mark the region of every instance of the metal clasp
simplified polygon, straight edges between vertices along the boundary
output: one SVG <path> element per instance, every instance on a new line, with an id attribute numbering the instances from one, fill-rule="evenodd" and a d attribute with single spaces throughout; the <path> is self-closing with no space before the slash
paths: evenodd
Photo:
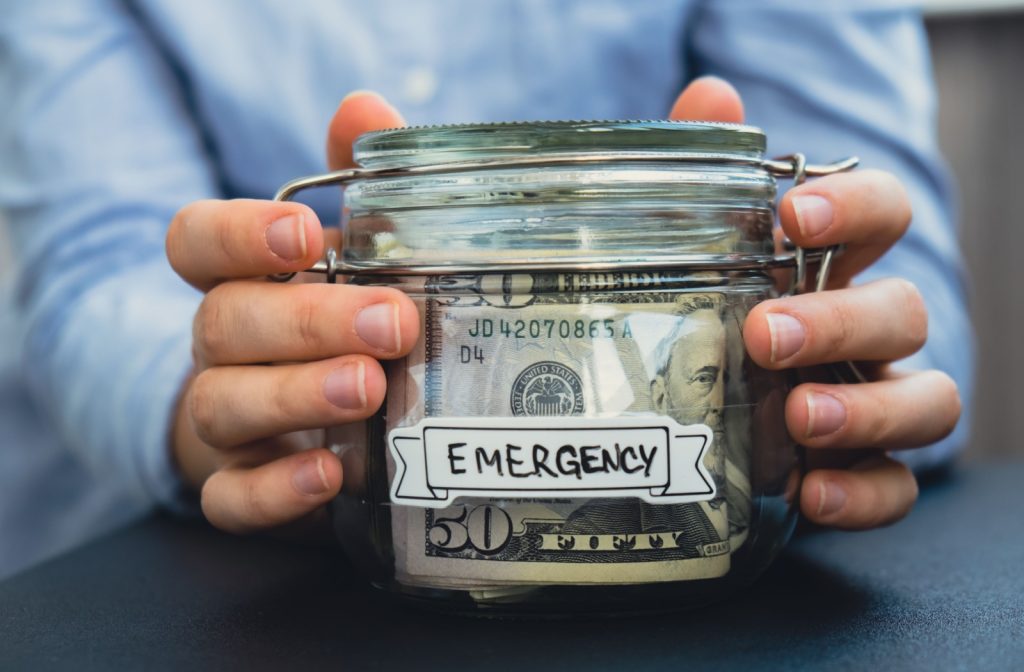
<path id="1" fill-rule="evenodd" d="M 808 166 L 805 155 L 799 153 L 796 153 L 774 160 L 769 168 L 775 175 L 792 177 L 795 186 L 803 184 L 809 175 L 822 176 L 851 170 L 857 166 L 859 161 L 855 156 L 826 166 Z M 835 255 L 841 251 L 841 246 L 829 246 L 820 251 L 820 265 L 815 278 L 814 292 L 824 291 L 828 280 Z M 841 383 L 866 383 L 867 379 L 863 372 L 851 361 L 840 361 L 830 364 L 828 368 Z M 796 260 L 796 268 L 791 293 L 797 293 L 805 286 L 807 273 L 808 251 L 798 246 L 794 246 Z"/>
<path id="2" fill-rule="evenodd" d="M 778 177 L 791 177 L 798 186 L 809 176 L 824 176 L 850 170 L 858 165 L 859 159 L 853 156 L 830 164 L 810 165 L 801 153 L 769 160 L 721 154 L 685 154 L 645 151 L 624 153 L 613 152 L 561 153 L 557 155 L 463 161 L 444 164 L 375 169 L 353 168 L 295 179 L 282 186 L 274 196 L 274 200 L 286 202 L 305 189 L 334 185 L 342 186 L 354 180 L 391 177 L 451 174 L 492 168 L 541 167 L 618 162 L 712 163 L 757 166 Z M 744 269 L 766 269 L 796 266 L 794 289 L 803 287 L 808 261 L 821 258 L 815 291 L 823 290 L 837 249 L 805 250 L 794 246 L 792 255 L 778 254 L 772 256 L 738 259 L 733 255 L 692 254 L 634 262 L 641 267 L 739 270 Z M 353 264 L 337 259 L 337 252 L 331 249 L 326 257 L 306 271 L 326 274 L 328 282 L 334 282 L 339 273 L 348 274 L 394 272 L 394 269 L 378 268 L 371 264 Z M 403 269 L 405 273 L 418 274 L 473 273 L 504 270 L 499 264 L 463 265 L 426 265 Z M 518 270 L 550 270 L 554 272 L 604 270 L 608 265 L 599 260 L 545 264 L 537 268 L 520 266 Z M 290 280 L 295 272 L 270 276 L 273 281 L 283 282 Z"/>
<path id="3" fill-rule="evenodd" d="M 795 153 L 765 162 L 765 168 L 774 175 L 780 177 L 792 177 L 795 187 L 805 183 L 808 176 L 823 176 L 850 171 L 859 165 L 859 157 L 850 157 L 830 164 L 820 165 L 809 165 L 804 154 Z M 819 292 L 825 290 L 835 255 L 841 251 L 841 246 L 830 246 L 822 249 L 819 269 L 815 279 L 814 291 Z M 807 252 L 804 248 L 792 245 L 796 258 L 796 271 L 790 293 L 797 293 L 805 287 L 807 270 Z"/>
<path id="4" fill-rule="evenodd" d="M 792 177 L 795 186 L 804 183 L 808 177 L 826 176 L 851 170 L 859 164 L 858 157 L 850 157 L 830 164 L 818 165 L 807 164 L 805 155 L 798 153 L 770 160 L 763 160 L 715 154 L 699 154 L 684 156 L 653 152 L 633 152 L 628 154 L 586 153 L 457 162 L 443 165 L 380 169 L 353 168 L 296 179 L 282 186 L 274 196 L 275 201 L 288 201 L 304 189 L 333 185 L 343 186 L 356 179 L 418 175 L 448 174 L 499 167 L 533 167 L 596 163 L 611 161 L 730 163 L 760 166 L 776 177 Z M 840 245 L 810 251 L 794 245 L 792 255 L 778 254 L 774 256 L 738 259 L 731 255 L 689 255 L 680 258 L 647 260 L 635 263 L 640 267 L 730 269 L 769 269 L 796 266 L 791 293 L 796 293 L 805 286 L 808 263 L 814 259 L 820 262 L 814 285 L 814 292 L 825 290 L 835 255 L 840 252 Z M 325 274 L 327 283 L 335 283 L 339 273 L 349 274 L 386 272 L 395 270 L 353 265 L 338 260 L 336 249 L 328 248 L 325 258 L 306 271 Z M 444 274 L 498 271 L 505 270 L 499 264 L 453 266 L 423 266 L 407 269 L 410 274 Z M 847 383 L 866 382 L 866 378 L 852 362 L 838 362 L 829 366 L 839 381 Z M 533 270 L 583 272 L 603 269 L 607 264 L 587 261 L 543 266 Z M 269 276 L 272 281 L 283 282 L 290 280 L 296 272 Z"/>

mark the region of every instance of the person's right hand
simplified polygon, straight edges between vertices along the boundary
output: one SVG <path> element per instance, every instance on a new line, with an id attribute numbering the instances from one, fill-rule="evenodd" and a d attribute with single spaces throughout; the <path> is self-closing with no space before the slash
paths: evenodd
<path id="1" fill-rule="evenodd" d="M 193 345 L 195 367 L 181 396 L 172 438 L 173 454 L 184 479 L 201 492 L 202 510 L 212 524 L 227 531 L 244 532 L 276 527 L 316 512 L 340 490 L 343 472 L 337 456 L 320 446 L 303 450 L 295 432 L 352 422 L 372 415 L 384 400 L 386 381 L 379 359 L 403 357 L 414 345 L 420 332 L 418 311 L 410 299 L 396 289 L 323 284 L 277 284 L 263 280 L 266 275 L 304 270 L 320 259 L 324 251 L 324 231 L 312 209 L 297 203 L 248 200 L 194 202 L 180 210 L 169 228 L 166 247 L 170 264 L 181 277 L 207 294 L 194 320 Z M 360 93 L 345 98 L 332 121 L 328 136 L 328 162 L 333 170 L 351 165 L 351 143 L 361 132 L 404 125 L 399 114 L 376 94 Z"/>

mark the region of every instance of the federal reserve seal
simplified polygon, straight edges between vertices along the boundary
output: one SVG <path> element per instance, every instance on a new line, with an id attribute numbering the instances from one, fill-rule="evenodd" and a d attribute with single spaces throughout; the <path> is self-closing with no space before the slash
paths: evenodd
<path id="1" fill-rule="evenodd" d="M 513 414 L 517 416 L 562 416 L 583 414 L 584 406 L 581 380 L 574 371 L 563 365 L 550 361 L 542 361 L 529 366 L 519 374 L 512 387 L 510 402 Z"/>

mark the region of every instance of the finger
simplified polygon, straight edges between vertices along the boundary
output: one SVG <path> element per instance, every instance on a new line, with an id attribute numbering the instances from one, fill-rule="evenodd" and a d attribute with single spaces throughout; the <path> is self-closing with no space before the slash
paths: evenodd
<path id="1" fill-rule="evenodd" d="M 929 445 L 949 435 L 955 427 L 961 413 L 961 403 L 956 385 L 948 375 L 938 371 L 923 371 L 891 377 L 885 380 L 853 385 L 830 385 L 811 383 L 800 385 L 789 394 L 786 404 L 786 422 L 791 435 L 800 443 L 811 448 L 864 448 L 899 449 Z"/>
<path id="2" fill-rule="evenodd" d="M 306 361 L 346 354 L 363 353 L 379 358 L 395 358 L 408 353 L 416 342 L 419 334 L 419 315 L 416 306 L 406 294 L 393 288 L 321 284 L 280 284 L 240 281 L 219 285 L 207 295 L 197 312 L 193 327 L 193 346 L 199 368 L 222 364 L 256 363 L 274 361 Z"/>
<path id="3" fill-rule="evenodd" d="M 927 310 L 920 293 L 911 282 L 892 277 L 855 287 L 767 300 L 754 307 L 745 320 L 743 330 L 745 343 L 752 359 L 764 368 L 780 369 L 847 360 L 889 361 L 908 356 L 919 350 L 927 339 Z"/>
<path id="4" fill-rule="evenodd" d="M 331 170 L 337 170 L 354 166 L 352 151 L 352 144 L 359 135 L 371 131 L 405 126 L 405 122 L 400 113 L 381 96 L 373 91 L 356 91 L 343 98 L 329 126 L 327 144 L 328 163 Z"/>
<path id="5" fill-rule="evenodd" d="M 323 236 L 319 220 L 309 207 L 296 203 L 238 199 L 229 201 L 213 200 L 198 201 L 183 208 L 176 214 L 169 228 L 166 241 L 167 257 L 173 268 L 184 280 L 204 291 L 226 279 L 253 277 L 303 270 L 319 259 L 323 251 Z"/>
<path id="6" fill-rule="evenodd" d="M 374 359 L 361 355 L 352 355 L 311 363 L 268 367 L 260 366 L 216 367 L 200 373 L 189 388 L 187 401 L 194 432 L 205 443 L 216 448 L 227 449 L 260 439 L 301 430 L 343 424 L 368 417 L 378 409 L 384 398 L 386 379 L 380 364 Z"/>
<path id="7" fill-rule="evenodd" d="M 888 525 L 901 519 L 909 512 L 917 498 L 918 488 L 914 475 L 906 466 L 885 456 L 877 456 L 864 461 L 850 469 L 842 470 L 825 469 L 812 471 L 805 476 L 801 489 L 801 510 L 808 519 L 818 524 L 850 530 L 862 530 Z"/>
<path id="8" fill-rule="evenodd" d="M 247 533 L 276 527 L 303 517 L 322 506 L 339 492 L 342 480 L 341 462 L 331 452 L 323 449 L 316 449 L 281 458 L 251 469 L 238 467 L 222 469 L 206 480 L 201 493 L 201 503 L 204 514 L 213 525 L 228 532 Z"/>
<path id="9" fill-rule="evenodd" d="M 874 170 L 861 171 L 824 177 L 789 190 L 780 202 L 779 211 L 781 224 L 788 237 L 799 246 L 813 248 L 846 243 L 847 249 L 836 260 L 831 273 L 829 287 L 844 287 L 853 276 L 871 264 L 903 236 L 911 221 L 911 210 L 907 193 L 897 178 L 890 173 Z"/>
<path id="10" fill-rule="evenodd" d="M 733 86 L 721 78 L 710 76 L 704 76 L 691 82 L 677 98 L 672 107 L 669 118 L 679 120 L 706 121 L 732 123 L 742 123 L 744 119 L 744 108 L 739 94 Z"/>

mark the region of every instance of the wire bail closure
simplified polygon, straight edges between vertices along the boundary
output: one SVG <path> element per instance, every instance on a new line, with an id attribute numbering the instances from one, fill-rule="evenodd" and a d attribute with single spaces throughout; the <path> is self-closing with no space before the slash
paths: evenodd
<path id="1" fill-rule="evenodd" d="M 835 245 L 824 248 L 820 254 L 820 266 L 815 277 L 814 292 L 825 291 L 835 255 L 842 252 L 842 246 Z M 840 383 L 867 383 L 867 378 L 854 362 L 844 360 L 831 363 L 828 368 Z M 796 270 L 791 293 L 797 293 L 805 286 L 809 251 L 799 246 L 795 246 Z M 792 168 L 792 178 L 795 186 L 803 185 L 809 173 L 805 155 L 797 153 L 780 158 L 779 161 L 789 161 Z M 845 172 L 855 167 L 859 161 L 855 159 L 848 159 L 853 165 L 834 172 Z"/>
<path id="2" fill-rule="evenodd" d="M 803 154 L 794 154 L 769 160 L 714 154 L 671 155 L 655 152 L 604 153 L 565 153 L 554 156 L 533 156 L 510 159 L 464 161 L 433 165 L 375 169 L 352 168 L 298 178 L 283 185 L 274 196 L 274 201 L 289 201 L 305 189 L 336 185 L 342 187 L 355 180 L 391 177 L 449 174 L 495 168 L 542 167 L 610 162 L 690 162 L 753 165 L 764 169 L 775 177 L 790 177 L 797 186 L 811 176 L 823 176 L 852 170 L 860 161 L 853 156 L 830 164 L 808 164 Z M 837 247 L 809 251 L 794 245 L 790 253 L 770 255 L 692 254 L 672 258 L 630 261 L 630 265 L 639 268 L 686 268 L 696 270 L 766 270 L 795 267 L 796 271 L 791 291 L 795 293 L 804 287 L 809 262 L 821 261 L 815 284 L 815 292 L 824 289 Z M 584 272 L 609 270 L 618 264 L 614 261 L 588 260 L 561 263 L 507 264 L 496 263 L 451 265 L 427 264 L 403 267 L 400 274 L 427 275 L 514 271 Z M 395 268 L 366 262 L 354 263 L 338 259 L 336 250 L 330 248 L 324 258 L 305 271 L 324 274 L 328 283 L 335 283 L 338 275 L 396 274 Z M 268 276 L 272 281 L 285 282 L 294 277 L 296 272 Z"/>
<path id="3" fill-rule="evenodd" d="M 620 161 L 729 163 L 759 166 L 775 177 L 792 178 L 795 187 L 805 183 L 808 177 L 819 177 L 850 171 L 859 165 L 859 157 L 850 157 L 828 164 L 809 164 L 804 154 L 796 153 L 769 160 L 710 154 L 698 154 L 682 157 L 653 152 L 630 152 L 626 153 L 593 153 L 563 154 L 553 157 L 534 156 L 511 159 L 465 161 L 434 165 L 379 169 L 352 168 L 295 179 L 282 186 L 274 196 L 274 201 L 288 201 L 305 189 L 335 185 L 343 186 L 354 180 L 384 177 L 447 174 L 501 167 L 542 167 Z M 800 293 L 806 286 L 809 264 L 819 263 L 812 291 L 819 292 L 825 290 L 835 257 L 842 251 L 842 246 L 831 246 L 820 249 L 805 249 L 786 240 L 785 245 L 792 251 L 786 254 L 737 256 L 726 254 L 701 254 L 669 259 L 630 261 L 631 266 L 643 268 L 685 268 L 695 270 L 766 270 L 795 267 L 790 294 Z M 432 275 L 511 271 L 583 272 L 608 270 L 617 263 L 598 260 L 556 264 L 521 264 L 503 265 L 498 263 L 451 265 L 420 265 L 403 268 L 401 274 Z M 338 275 L 396 274 L 395 268 L 339 261 L 337 250 L 329 246 L 324 259 L 305 271 L 324 274 L 327 283 L 336 284 Z M 841 383 L 862 383 L 868 380 L 853 362 L 841 361 L 828 365 L 833 374 Z M 293 278 L 296 272 L 268 276 L 271 281 L 285 282 Z"/>
<path id="4" fill-rule="evenodd" d="M 820 266 L 815 279 L 815 292 L 823 291 L 826 287 L 835 255 L 841 252 L 841 246 L 829 246 L 820 251 Z M 808 250 L 802 247 L 793 245 L 796 264 L 796 271 L 791 288 L 791 293 L 798 293 L 800 289 L 805 288 L 808 262 Z M 809 172 L 805 155 L 801 153 L 795 153 L 775 160 L 781 162 L 787 160 L 790 164 L 794 186 L 798 186 L 806 182 Z M 839 164 L 845 165 L 852 163 L 848 168 L 844 167 L 843 170 L 849 170 L 856 166 L 858 161 L 854 156 Z M 785 176 L 783 172 L 778 175 Z"/>

